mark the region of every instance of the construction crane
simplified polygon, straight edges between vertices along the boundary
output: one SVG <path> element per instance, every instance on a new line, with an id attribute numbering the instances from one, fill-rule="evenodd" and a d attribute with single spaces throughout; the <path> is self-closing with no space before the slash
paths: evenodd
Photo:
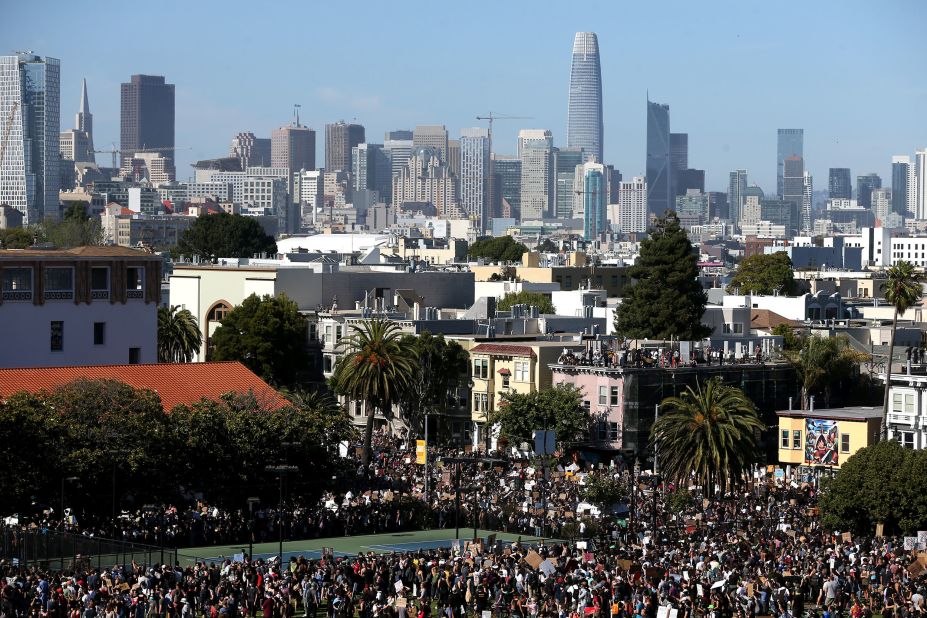
<path id="1" fill-rule="evenodd" d="M 493 181 L 494 179 L 492 147 L 493 123 L 496 120 L 526 120 L 533 119 L 533 117 L 518 116 L 510 115 L 496 115 L 491 112 L 486 116 L 477 116 L 476 119 L 481 121 L 485 120 L 488 121 L 488 150 L 489 154 L 488 171 L 489 178 L 488 181 L 488 196 L 489 206 L 491 210 L 494 195 L 493 190 Z M 485 227 L 485 220 L 479 224 Z"/>
<path id="2" fill-rule="evenodd" d="M 0 164 L 3 161 L 7 144 L 8 142 L 16 112 L 19 104 L 18 101 L 14 101 L 12 105 L 3 129 L 2 139 L 0 139 Z"/>
<path id="3" fill-rule="evenodd" d="M 171 147 L 151 148 L 129 149 L 125 150 L 117 149 L 113 142 L 111 150 L 92 150 L 93 153 L 112 153 L 112 170 L 120 169 L 117 165 L 117 154 L 126 154 L 143 153 L 167 151 L 189 150 L 193 147 Z"/>

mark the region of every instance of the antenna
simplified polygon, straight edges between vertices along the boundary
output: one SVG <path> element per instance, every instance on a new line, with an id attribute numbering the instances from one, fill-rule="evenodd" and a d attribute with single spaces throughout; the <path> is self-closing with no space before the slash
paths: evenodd
<path id="1" fill-rule="evenodd" d="M 294 108 L 295 126 L 299 127 L 300 126 L 299 115 L 299 109 L 301 105 L 297 103 L 298 104 L 294 104 Z"/>

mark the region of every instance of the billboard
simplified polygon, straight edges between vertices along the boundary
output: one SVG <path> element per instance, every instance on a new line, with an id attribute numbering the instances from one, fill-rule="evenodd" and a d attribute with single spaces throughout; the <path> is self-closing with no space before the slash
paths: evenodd
<path id="1" fill-rule="evenodd" d="M 805 452 L 805 463 L 812 465 L 827 465 L 834 466 L 838 465 L 838 450 L 839 438 L 837 421 L 807 418 L 806 423 Z"/>

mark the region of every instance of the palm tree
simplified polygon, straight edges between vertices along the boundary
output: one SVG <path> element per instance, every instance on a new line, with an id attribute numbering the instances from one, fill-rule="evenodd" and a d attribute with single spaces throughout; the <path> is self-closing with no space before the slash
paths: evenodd
<path id="1" fill-rule="evenodd" d="M 852 349 L 847 336 L 825 337 L 810 335 L 803 338 L 801 345 L 797 350 L 785 350 L 785 354 L 795 370 L 800 383 L 801 409 L 808 409 L 811 395 L 822 394 L 825 406 L 830 406 L 831 389 L 834 384 L 851 373 L 853 367 L 868 359 L 868 355 Z"/>
<path id="2" fill-rule="evenodd" d="M 397 401 L 410 382 L 415 368 L 413 349 L 401 345 L 401 331 L 396 323 L 380 319 L 372 319 L 353 326 L 351 334 L 340 341 L 337 348 L 343 355 L 336 366 L 332 379 L 333 391 L 357 400 L 364 401 L 367 414 L 362 462 L 365 467 L 370 462 L 372 437 L 375 413 L 378 409 L 385 415 L 389 415 L 393 403 Z"/>
<path id="3" fill-rule="evenodd" d="M 891 370 L 898 316 L 903 315 L 907 309 L 917 303 L 922 295 L 922 288 L 919 274 L 915 272 L 912 263 L 905 261 L 900 261 L 887 270 L 887 280 L 881 287 L 885 294 L 886 300 L 894 306 L 894 311 L 886 368 L 886 375 L 880 436 L 884 440 L 887 436 L 887 418 L 889 407 L 889 395 L 891 380 Z"/>
<path id="4" fill-rule="evenodd" d="M 159 307 L 157 317 L 158 361 L 165 363 L 190 362 L 199 351 L 202 343 L 202 336 L 195 317 L 188 309 L 183 309 L 179 305 L 167 307 Z"/>
<path id="5" fill-rule="evenodd" d="M 685 483 L 693 478 L 711 494 L 716 483 L 723 489 L 737 482 L 756 459 L 756 435 L 765 428 L 753 404 L 740 389 L 726 385 L 718 378 L 713 378 L 703 387 L 698 383 L 695 389 L 688 386 L 681 396 L 665 398 L 661 405 L 663 411 L 652 427 L 651 444 L 658 456 L 665 478 Z"/>

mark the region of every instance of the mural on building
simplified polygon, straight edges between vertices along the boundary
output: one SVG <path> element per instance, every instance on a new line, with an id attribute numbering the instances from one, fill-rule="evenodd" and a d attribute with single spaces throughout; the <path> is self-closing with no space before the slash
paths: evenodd
<path id="1" fill-rule="evenodd" d="M 837 421 L 807 418 L 806 423 L 805 463 L 812 465 L 838 465 L 838 430 Z"/>

